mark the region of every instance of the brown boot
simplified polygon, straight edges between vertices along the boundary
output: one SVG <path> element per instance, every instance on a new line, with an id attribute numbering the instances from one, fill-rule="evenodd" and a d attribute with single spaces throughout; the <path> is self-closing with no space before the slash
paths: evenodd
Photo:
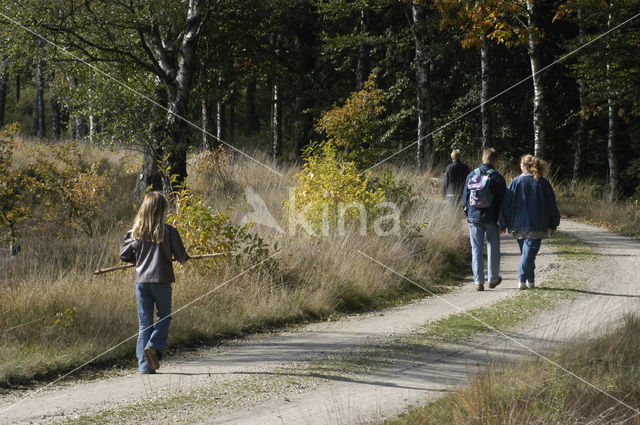
<path id="1" fill-rule="evenodd" d="M 159 364 L 159 359 L 158 352 L 155 348 L 148 346 L 144 348 L 144 356 L 145 356 L 147 360 L 149 365 L 149 369 L 154 371 L 158 369 L 159 369 L 160 365 Z"/>
<path id="2" fill-rule="evenodd" d="M 491 283 L 489 284 L 489 288 L 493 289 L 494 288 L 498 286 L 502 281 L 502 277 L 500 275 L 496 281 L 497 282 Z"/>

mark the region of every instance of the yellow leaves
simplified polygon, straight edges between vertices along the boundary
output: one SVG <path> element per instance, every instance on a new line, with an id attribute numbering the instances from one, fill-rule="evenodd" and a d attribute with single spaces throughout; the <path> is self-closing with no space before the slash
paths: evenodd
<path id="1" fill-rule="evenodd" d="M 76 308 L 66 308 L 64 311 L 56 313 L 54 322 L 54 326 L 59 329 L 63 330 L 67 330 L 73 327 L 77 322 L 78 318 L 78 314 Z"/>
<path id="2" fill-rule="evenodd" d="M 353 92 L 345 102 L 343 106 L 337 106 L 325 113 L 321 118 L 317 126 L 318 131 L 326 134 L 328 140 L 332 141 L 336 146 L 349 152 L 360 151 L 365 145 L 374 143 L 380 134 L 380 117 L 385 111 L 384 103 L 385 99 L 384 92 L 375 86 L 375 78 L 372 74 L 365 83 L 364 89 L 357 92 Z"/>
<path id="3" fill-rule="evenodd" d="M 446 1 L 438 0 L 434 2 L 444 15 L 443 21 L 448 24 L 457 26 L 464 35 L 463 41 L 461 43 L 464 48 L 481 47 L 480 37 L 485 36 L 498 42 L 509 46 L 524 42 L 520 37 L 527 36 L 526 29 L 523 25 L 519 26 L 513 23 L 526 21 L 522 15 L 523 9 L 521 0 L 488 0 L 481 2 L 471 2 L 464 0 L 456 0 Z"/>
<path id="4" fill-rule="evenodd" d="M 203 198 L 187 189 L 185 184 L 173 193 L 174 209 L 167 215 L 167 222 L 177 228 L 190 254 L 222 253 L 233 254 L 238 259 L 245 257 L 250 261 L 257 262 L 269 256 L 269 246 L 265 244 L 263 240 L 256 235 L 249 233 L 250 225 L 236 225 L 231 223 L 230 214 L 231 208 L 217 212 L 207 205 Z M 209 260 L 196 267 L 216 266 L 216 260 Z"/>
<path id="5" fill-rule="evenodd" d="M 383 189 L 371 185 L 368 177 L 360 173 L 355 163 L 342 160 L 338 157 L 335 144 L 328 142 L 321 144 L 314 143 L 305 150 L 304 156 L 306 160 L 302 171 L 295 176 L 298 181 L 298 185 L 292 188 L 294 197 L 284 202 L 286 219 L 290 222 L 302 219 L 309 224 L 315 232 L 319 232 L 324 224 L 334 230 L 337 225 L 341 207 L 350 204 L 357 204 L 363 207 L 371 224 L 380 213 L 375 207 L 386 200 Z M 344 212 L 344 224 L 360 219 L 359 211 L 355 208 L 349 208 Z M 289 217 L 293 213 L 297 217 Z"/>

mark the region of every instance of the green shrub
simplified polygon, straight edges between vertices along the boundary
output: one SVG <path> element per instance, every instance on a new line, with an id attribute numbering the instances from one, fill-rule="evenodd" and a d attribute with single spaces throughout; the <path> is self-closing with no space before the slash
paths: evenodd
<path id="1" fill-rule="evenodd" d="M 317 128 L 321 133 L 325 133 L 328 141 L 332 143 L 346 154 L 348 160 L 353 161 L 359 166 L 365 168 L 373 162 L 378 149 L 373 149 L 383 137 L 385 130 L 385 123 L 381 115 L 386 111 L 384 105 L 385 99 L 384 92 L 375 85 L 374 76 L 371 76 L 362 90 L 352 93 L 343 106 L 337 106 L 325 113 L 319 121 Z"/>
<path id="2" fill-rule="evenodd" d="M 370 180 L 370 186 L 376 188 L 381 188 L 385 194 L 385 198 L 390 201 L 399 204 L 403 204 L 407 206 L 411 206 L 416 196 L 416 194 L 411 184 L 401 180 L 397 179 L 393 172 L 389 170 L 385 170 L 380 173 L 380 175 Z"/>
<path id="3" fill-rule="evenodd" d="M 12 162 L 16 145 L 22 142 L 17 136 L 19 129 L 18 123 L 4 127 L 0 133 L 0 226 L 10 229 L 6 238 L 11 243 L 16 243 L 18 236 L 16 227 L 31 217 L 36 181 L 24 170 L 13 168 Z"/>
<path id="4" fill-rule="evenodd" d="M 362 219 L 361 214 L 365 215 L 365 223 L 369 228 L 375 219 L 386 213 L 385 209 L 378 206 L 386 200 L 383 188 L 372 186 L 369 176 L 361 173 L 354 162 L 347 162 L 340 157 L 334 144 L 330 143 L 319 144 L 313 143 L 304 150 L 303 157 L 306 161 L 301 172 L 295 176 L 298 181 L 298 185 L 290 189 L 290 199 L 284 202 L 285 208 L 285 216 L 289 226 L 296 222 L 306 222 L 314 233 L 321 233 L 327 237 L 329 231 L 338 228 L 341 224 L 348 225 Z M 356 203 L 361 209 L 353 208 Z"/>
<path id="5" fill-rule="evenodd" d="M 109 176 L 107 170 L 99 171 L 99 164 L 87 162 L 75 143 L 67 143 L 56 146 L 46 146 L 38 143 L 33 149 L 39 154 L 35 161 L 28 166 L 29 172 L 37 182 L 37 190 L 44 201 L 45 209 L 40 212 L 41 218 L 48 222 L 57 224 L 57 234 L 63 234 L 70 229 L 83 232 L 90 237 L 95 235 L 94 221 L 102 215 L 109 191 Z M 53 155 L 53 159 L 47 158 L 46 152 Z"/>
<path id="6" fill-rule="evenodd" d="M 271 247 L 261 238 L 256 234 L 250 232 L 251 224 L 237 225 L 230 222 L 230 208 L 222 211 L 216 211 L 206 204 L 205 200 L 188 189 L 186 183 L 172 193 L 172 197 L 174 205 L 173 209 L 168 215 L 168 223 L 174 225 L 180 233 L 186 247 L 191 255 L 214 253 L 222 253 L 227 254 L 239 261 L 244 259 L 252 263 L 256 263 L 270 257 Z M 277 250 L 277 245 L 272 248 Z"/>

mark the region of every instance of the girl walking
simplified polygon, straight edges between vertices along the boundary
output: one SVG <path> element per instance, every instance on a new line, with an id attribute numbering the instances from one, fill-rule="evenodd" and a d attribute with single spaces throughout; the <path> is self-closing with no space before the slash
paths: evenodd
<path id="1" fill-rule="evenodd" d="M 541 240 L 553 234 L 560 223 L 560 217 L 553 189 L 549 181 L 544 178 L 545 163 L 537 157 L 527 154 L 522 157 L 520 166 L 522 174 L 514 179 L 510 184 L 505 195 L 498 221 L 498 226 L 502 234 L 506 228 L 517 239 L 521 253 L 521 259 L 519 268 L 518 289 L 535 288 L 535 259 L 541 244 Z"/>
<path id="2" fill-rule="evenodd" d="M 140 374 L 152 374 L 160 367 L 159 363 L 165 350 L 171 318 L 171 299 L 172 289 L 171 285 L 175 280 L 172 262 L 172 256 L 183 265 L 187 261 L 188 256 L 178 231 L 173 227 L 165 223 L 165 219 L 168 202 L 161 192 L 151 192 L 146 195 L 134 220 L 133 227 L 125 236 L 125 240 L 120 249 L 120 257 L 122 261 L 135 264 L 137 308 L 139 320 L 139 333 L 136 350 Z M 154 326 L 154 307 L 155 307 L 157 319 Z"/>

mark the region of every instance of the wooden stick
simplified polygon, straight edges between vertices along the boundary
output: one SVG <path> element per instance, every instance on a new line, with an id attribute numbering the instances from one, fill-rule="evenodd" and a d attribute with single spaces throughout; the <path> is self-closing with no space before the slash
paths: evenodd
<path id="1" fill-rule="evenodd" d="M 94 271 L 94 275 L 98 275 L 118 270 L 121 270 L 135 267 L 135 264 L 126 264 L 124 265 L 116 266 L 107 268 L 99 269 Z M 226 253 L 215 253 L 211 254 L 205 254 L 190 256 L 189 255 L 188 260 L 192 260 L 212 258 L 223 255 L 226 255 Z M 175 258 L 171 261 L 177 261 Z"/>

